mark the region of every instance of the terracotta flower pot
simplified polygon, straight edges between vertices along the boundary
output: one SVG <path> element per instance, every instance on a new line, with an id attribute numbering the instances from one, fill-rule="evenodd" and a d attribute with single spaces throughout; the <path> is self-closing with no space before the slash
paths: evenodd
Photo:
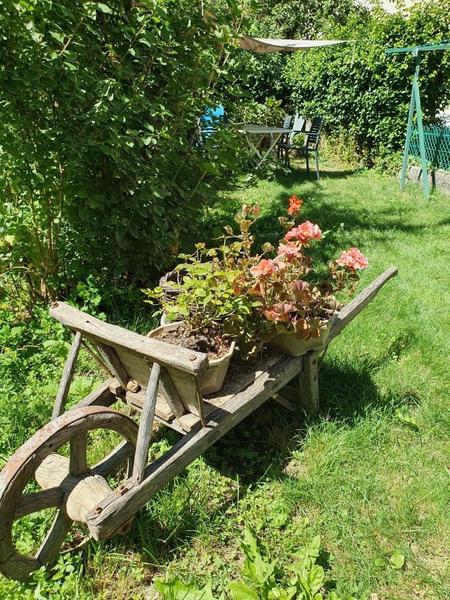
<path id="1" fill-rule="evenodd" d="M 320 336 L 307 339 L 297 337 L 295 333 L 281 333 L 277 334 L 266 343 L 268 347 L 279 351 L 285 354 L 296 357 L 300 356 L 311 350 L 319 350 L 325 347 L 328 336 L 333 319 L 333 318 L 326 321 L 326 326 L 321 331 Z"/>
<path id="2" fill-rule="evenodd" d="M 235 349 L 235 342 L 232 342 L 228 352 L 220 358 L 214 359 L 209 359 L 209 364 L 207 369 L 198 376 L 199 391 L 204 395 L 218 392 L 222 387 L 227 373 L 231 358 Z M 148 333 L 148 337 L 157 337 L 158 334 L 164 331 L 170 331 L 182 324 L 182 321 L 181 321 L 164 324 L 153 330 Z"/>

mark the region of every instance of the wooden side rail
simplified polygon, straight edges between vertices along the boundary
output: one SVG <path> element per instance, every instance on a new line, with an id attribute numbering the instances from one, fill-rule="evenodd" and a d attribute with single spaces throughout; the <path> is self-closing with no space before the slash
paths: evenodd
<path id="1" fill-rule="evenodd" d="M 341 310 L 336 316 L 332 325 L 328 338 L 328 342 L 341 333 L 345 326 L 349 323 L 362 311 L 364 307 L 372 301 L 386 282 L 398 274 L 398 269 L 395 267 L 391 267 L 378 277 L 350 302 L 346 305 Z"/>
<path id="2" fill-rule="evenodd" d="M 208 366 L 208 359 L 206 354 L 200 353 L 131 332 L 121 327 L 106 323 L 63 302 L 55 302 L 50 308 L 50 315 L 72 330 L 80 332 L 97 343 L 110 347 L 123 348 L 162 365 L 183 371 L 194 375 L 202 372 Z"/>

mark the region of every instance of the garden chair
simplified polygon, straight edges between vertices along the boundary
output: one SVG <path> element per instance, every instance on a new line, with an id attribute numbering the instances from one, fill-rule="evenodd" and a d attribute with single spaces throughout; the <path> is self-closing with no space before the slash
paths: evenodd
<path id="1" fill-rule="evenodd" d="M 283 120 L 281 127 L 284 129 L 291 129 L 292 125 L 293 117 L 292 115 L 286 115 Z M 287 142 L 289 134 L 283 134 L 283 135 L 280 139 L 280 140 L 277 144 L 277 158 L 280 159 L 280 155 L 281 151 L 280 146 L 279 148 L 280 143 Z"/>
<path id="2" fill-rule="evenodd" d="M 286 148 L 291 146 L 296 135 L 302 132 L 305 126 L 305 118 L 296 113 L 292 125 L 292 129 L 290 133 L 282 137 L 280 141 L 277 145 L 277 156 L 280 160 L 284 155 L 285 164 L 289 164 L 286 161 L 286 156 L 285 152 Z M 290 117 L 290 122 L 286 125 L 288 117 L 286 116 L 282 127 L 291 128 L 292 117 Z"/>
<path id="3" fill-rule="evenodd" d="M 284 146 L 284 157 L 286 166 L 290 166 L 289 154 L 292 149 L 296 150 L 301 156 L 305 156 L 307 173 L 309 174 L 309 158 L 312 153 L 315 157 L 316 175 L 318 181 L 320 177 L 319 170 L 319 147 L 321 131 L 323 123 L 323 119 L 321 117 L 317 117 L 312 120 L 310 129 L 304 133 L 306 134 L 306 140 L 304 144 L 299 146 L 292 142 Z"/>
<path id="4" fill-rule="evenodd" d="M 219 105 L 213 108 L 208 108 L 201 117 L 200 120 L 201 137 L 202 141 L 206 138 L 212 135 L 217 130 L 217 126 L 224 121 L 225 117 L 225 111 L 223 105 Z"/>

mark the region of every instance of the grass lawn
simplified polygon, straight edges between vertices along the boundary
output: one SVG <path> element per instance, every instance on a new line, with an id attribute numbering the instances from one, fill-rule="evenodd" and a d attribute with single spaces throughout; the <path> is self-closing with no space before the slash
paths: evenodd
<path id="1" fill-rule="evenodd" d="M 370 267 L 364 274 L 360 288 L 392 264 L 399 268 L 399 274 L 329 348 L 320 370 L 321 414 L 307 423 L 269 401 L 208 451 L 169 486 L 159 493 L 137 517 L 131 534 L 101 544 L 90 542 L 83 551 L 64 556 L 58 567 L 56 579 L 48 580 L 40 573 L 33 585 L 25 586 L 0 578 L 0 597 L 7 599 L 46 598 L 76 598 L 121 599 L 154 597 L 153 577 L 177 577 L 203 584 L 210 578 L 217 598 L 230 578 L 238 578 L 242 563 L 240 543 L 245 525 L 251 526 L 272 557 L 288 566 L 296 549 L 319 533 L 323 547 L 319 560 L 326 570 L 327 589 L 335 589 L 344 598 L 350 595 L 366 600 L 443 600 L 450 597 L 448 542 L 450 538 L 448 470 L 450 421 L 448 404 L 450 217 L 448 197 L 437 195 L 426 203 L 415 186 L 400 195 L 396 180 L 368 172 L 329 171 L 318 181 L 304 178 L 301 172 L 224 195 L 219 208 L 210 208 L 205 215 L 205 230 L 209 232 L 232 215 L 242 201 L 260 203 L 263 210 L 258 236 L 275 238 L 280 215 L 291 192 L 304 198 L 303 217 L 330 231 L 318 250 L 322 259 L 336 258 L 340 250 L 356 244 L 369 258 Z M 38 423 L 47 421 L 59 357 L 51 368 L 26 376 L 30 401 L 26 406 L 17 385 L 11 385 L 5 372 L 0 377 L 6 393 L 0 396 L 1 419 L 0 456 L 5 458 Z M 82 395 L 94 380 L 86 361 L 72 395 Z M 177 439 L 175 433 L 163 434 L 153 448 L 156 456 Z M 405 556 L 405 564 L 397 569 L 390 557 L 395 553 Z"/>

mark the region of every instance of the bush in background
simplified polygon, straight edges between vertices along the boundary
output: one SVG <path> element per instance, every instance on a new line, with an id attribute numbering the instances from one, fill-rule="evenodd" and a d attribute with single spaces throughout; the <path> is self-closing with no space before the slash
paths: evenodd
<path id="1" fill-rule="evenodd" d="M 386 55 L 385 50 L 390 47 L 403 47 L 432 42 L 439 42 L 450 38 L 450 14 L 448 0 L 427 0 L 393 15 L 378 8 L 369 13 L 352 13 L 345 25 L 331 27 L 326 36 L 356 41 L 339 47 L 295 54 L 287 63 L 284 72 L 285 79 L 292 91 L 292 102 L 301 113 L 310 116 L 320 115 L 324 117 L 327 130 L 334 135 L 344 134 L 354 139 L 356 149 L 367 165 L 388 160 L 403 147 L 409 103 L 413 61 L 410 54 Z M 421 63 L 421 94 L 425 120 L 433 122 L 437 111 L 450 103 L 450 52 L 423 52 Z"/>
<path id="2" fill-rule="evenodd" d="M 96 2 L 0 0 L 0 35 L 3 43 L 0 70 L 0 119 L 2 130 L 0 145 L 0 270 L 14 278 L 15 285 L 33 300 L 67 293 L 91 275 L 98 286 L 145 281 L 151 273 L 163 269 L 177 253 L 183 239 L 193 232 L 200 203 L 210 197 L 210 177 L 230 176 L 230 165 L 235 166 L 233 136 L 225 131 L 215 137 L 214 144 L 199 146 L 194 143 L 197 123 L 206 106 L 217 104 L 217 83 L 226 79 L 229 41 L 239 11 L 232 0 L 225 1 L 224 19 L 203 19 L 199 3 L 193 6 L 189 0 L 147 0 L 143 3 L 115 0 Z"/>

